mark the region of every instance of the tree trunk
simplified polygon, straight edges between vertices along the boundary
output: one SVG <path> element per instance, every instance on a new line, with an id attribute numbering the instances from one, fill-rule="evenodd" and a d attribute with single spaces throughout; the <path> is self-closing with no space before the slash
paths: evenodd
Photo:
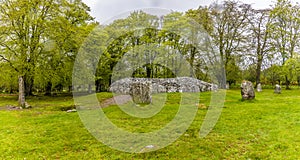
<path id="1" fill-rule="evenodd" d="M 285 76 L 286 84 L 286 90 L 289 90 L 290 89 L 289 84 L 290 86 L 290 81 L 289 81 L 287 76 Z"/>
<path id="2" fill-rule="evenodd" d="M 103 91 L 102 88 L 102 84 L 103 86 L 102 81 L 103 80 L 99 79 L 98 80 L 97 79 L 95 83 L 96 91 L 96 92 L 100 92 Z"/>
<path id="3" fill-rule="evenodd" d="M 71 93 L 73 90 L 74 92 L 74 86 L 72 85 L 71 84 L 68 88 L 68 92 Z"/>
<path id="4" fill-rule="evenodd" d="M 88 93 L 91 94 L 92 92 L 92 85 L 90 83 L 88 86 Z"/>
<path id="5" fill-rule="evenodd" d="M 25 86 L 23 76 L 19 76 L 19 96 L 18 101 L 20 106 L 23 108 L 25 107 Z"/>
<path id="6" fill-rule="evenodd" d="M 23 78 L 25 91 L 25 95 L 27 96 L 34 95 L 32 94 L 33 90 L 33 78 L 30 76 L 26 76 L 26 74 Z"/>
<path id="7" fill-rule="evenodd" d="M 224 65 L 223 60 L 221 60 L 221 64 L 218 64 L 221 66 L 217 67 L 219 68 L 214 71 L 218 73 L 214 73 L 216 74 L 219 85 L 219 88 L 222 89 L 226 89 L 227 80 L 226 69 Z"/>
<path id="8" fill-rule="evenodd" d="M 13 85 L 11 84 L 9 89 L 9 93 L 12 94 L 13 92 Z"/>
<path id="9" fill-rule="evenodd" d="M 262 59 L 259 59 L 257 64 L 256 73 L 256 80 L 255 89 L 259 83 L 262 83 L 260 81 L 261 73 Z"/>
<path id="10" fill-rule="evenodd" d="M 146 75 L 147 73 L 146 78 L 151 78 L 151 68 L 150 64 L 148 65 L 146 65 Z"/>
<path id="11" fill-rule="evenodd" d="M 52 83 L 50 82 L 48 82 L 45 89 L 46 89 L 45 95 L 47 96 L 51 96 L 52 87 Z"/>

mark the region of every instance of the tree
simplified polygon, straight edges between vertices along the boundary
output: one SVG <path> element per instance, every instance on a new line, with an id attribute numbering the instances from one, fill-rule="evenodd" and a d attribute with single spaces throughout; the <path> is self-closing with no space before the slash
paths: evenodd
<path id="1" fill-rule="evenodd" d="M 250 65 L 249 65 L 247 69 L 242 72 L 244 72 L 243 77 L 243 79 L 254 82 L 256 79 L 256 71 L 257 67 L 255 63 L 254 63 Z"/>
<path id="2" fill-rule="evenodd" d="M 227 75 L 231 65 L 235 63 L 235 56 L 232 55 L 237 55 L 248 50 L 243 46 L 247 39 L 247 31 L 249 23 L 248 22 L 248 17 L 250 13 L 250 5 L 237 2 L 233 1 L 224 1 L 222 5 L 214 3 L 210 7 L 210 13 L 212 17 L 214 22 L 214 26 L 212 36 L 216 45 L 217 45 L 220 53 L 222 64 L 223 64 Z M 221 88 L 225 88 L 227 84 L 222 84 Z"/>
<path id="3" fill-rule="evenodd" d="M 282 69 L 282 67 L 278 65 L 273 65 L 267 69 L 263 71 L 265 73 L 266 77 L 266 79 L 267 79 L 269 83 L 270 81 L 272 85 L 279 84 L 281 84 L 281 80 L 282 81 L 284 77 Z"/>
<path id="4" fill-rule="evenodd" d="M 194 19 L 200 25 L 202 25 L 206 32 L 210 34 L 213 32 L 213 21 L 209 11 L 209 9 L 210 8 L 206 7 L 199 6 L 199 8 L 195 10 L 191 9 L 189 10 L 185 13 L 187 17 Z"/>
<path id="5" fill-rule="evenodd" d="M 40 44 L 41 38 L 45 31 L 47 21 L 52 17 L 48 17 L 48 16 L 54 6 L 54 1 L 22 0 L 18 1 L 10 0 L 2 1 L 1 2 L 0 20 L 1 24 L 1 36 L 4 36 L 4 41 L 0 42 L 2 47 L 4 51 L 1 57 L 4 61 L 8 62 L 13 69 L 18 73 L 19 77 L 19 102 L 22 107 L 26 106 L 25 105 L 25 99 L 20 97 L 25 97 L 24 92 L 28 95 L 31 94 L 33 86 L 33 74 L 38 56 L 41 52 L 41 48 Z"/>
<path id="6" fill-rule="evenodd" d="M 279 53 L 281 56 L 280 58 L 282 63 L 280 64 L 284 65 L 287 59 L 295 57 L 294 56 L 295 51 L 298 46 L 300 45 L 296 42 L 298 42 L 300 38 L 300 11 L 299 6 L 293 6 L 291 2 L 288 0 L 278 0 L 271 12 L 271 16 L 272 22 L 270 26 L 271 31 L 273 36 L 272 35 L 273 42 L 272 44 L 275 50 L 275 53 Z M 290 80 L 288 79 L 288 75 L 285 76 L 286 85 L 286 89 L 289 89 Z"/>
<path id="7" fill-rule="evenodd" d="M 109 25 L 100 27 L 98 31 L 95 31 L 95 35 L 103 38 L 91 38 L 89 41 L 97 41 L 96 43 L 88 43 L 92 45 L 86 47 L 86 51 L 89 48 L 100 51 L 103 57 L 100 58 L 96 74 L 96 82 L 97 90 L 103 86 L 109 86 L 112 80 L 112 76 L 117 77 L 124 78 L 125 70 L 129 72 L 132 71 L 132 75 L 127 76 L 154 78 L 164 78 L 178 76 L 183 67 L 181 63 L 186 61 L 189 62 L 192 68 L 198 67 L 201 62 L 200 49 L 204 48 L 202 43 L 197 43 L 203 41 L 205 32 L 203 27 L 197 27 L 198 25 L 183 13 L 177 12 L 172 12 L 169 14 L 162 17 L 159 17 L 147 14 L 141 11 L 137 11 L 132 13 L 128 18 L 116 20 Z M 191 68 L 186 74 L 190 72 L 190 76 L 194 74 Z M 138 61 L 130 61 L 133 59 L 140 60 Z M 102 39 L 99 43 L 96 39 Z M 198 69 L 198 73 L 204 71 Z M 177 55 L 182 55 L 181 57 Z"/>
<path id="8" fill-rule="evenodd" d="M 18 85 L 18 76 L 16 76 L 16 72 L 10 67 L 8 63 L 5 63 L 0 61 L 0 68 L 1 72 L 0 77 L 0 92 L 1 90 L 8 93 L 15 93 L 17 91 Z"/>
<path id="9" fill-rule="evenodd" d="M 261 83 L 261 73 L 262 67 L 264 60 L 265 60 L 270 57 L 271 49 L 272 49 L 270 45 L 270 26 L 271 20 L 269 15 L 270 11 L 269 9 L 257 10 L 253 9 L 250 16 L 249 17 L 249 22 L 251 26 L 250 29 L 251 33 L 250 40 L 251 44 L 249 44 L 250 46 L 250 50 L 254 49 L 253 50 L 254 54 L 249 56 L 254 57 L 256 66 L 256 71 L 255 76 L 256 74 L 255 82 L 256 80 L 256 86 L 258 85 L 257 84 Z"/>
<path id="10" fill-rule="evenodd" d="M 283 66 L 283 71 L 284 75 L 286 75 L 290 81 L 299 81 L 300 71 L 300 59 L 298 58 L 291 58 L 287 60 Z"/>
<path id="11" fill-rule="evenodd" d="M 136 46 L 147 45 L 152 43 L 157 36 L 156 29 L 159 25 L 159 21 L 158 17 L 151 15 L 141 11 L 136 11 L 132 13 L 127 18 L 123 19 L 119 19 L 114 21 L 108 25 L 102 25 L 96 28 L 93 32 L 93 36 L 89 38 L 86 42 L 84 47 L 84 51 L 95 52 L 95 55 L 100 55 L 96 53 L 101 53 L 101 56 L 98 62 L 92 64 L 97 64 L 97 68 L 95 77 L 96 87 L 96 91 L 103 91 L 107 90 L 112 81 L 113 73 L 116 77 L 117 72 L 113 72 L 114 68 L 126 53 L 130 52 L 134 52 Z M 136 68 L 142 67 L 137 64 Z M 150 65 L 147 70 L 151 69 Z M 124 74 L 120 73 L 121 77 Z"/>
<path id="12" fill-rule="evenodd" d="M 205 33 L 208 35 L 212 35 L 213 31 L 213 20 L 208 7 L 205 7 L 199 6 L 199 8 L 194 10 L 193 8 L 189 10 L 185 13 L 185 17 L 187 17 L 191 19 L 197 23 L 197 25 L 204 27 L 202 28 L 198 28 L 198 31 Z M 199 46 L 203 44 L 198 44 L 200 45 L 195 47 L 191 46 L 190 45 L 189 49 L 191 53 L 190 56 L 190 60 L 191 64 L 193 67 L 194 72 L 197 78 L 206 81 L 210 81 L 209 79 L 208 72 L 209 68 L 203 59 L 205 57 L 208 55 L 204 55 L 199 52 L 205 52 L 205 51 L 202 50 L 206 50 L 208 53 L 207 49 L 202 49 L 204 48 Z M 196 33 L 194 35 L 198 36 L 200 35 Z M 199 48 L 202 48 L 201 51 L 199 51 Z"/>
<path id="13" fill-rule="evenodd" d="M 25 105 L 25 94 L 28 95 L 32 94 L 34 81 L 34 78 L 39 61 L 44 52 L 44 44 L 50 39 L 49 35 L 53 33 L 51 29 L 53 23 L 58 17 L 62 17 L 67 15 L 71 15 L 68 20 L 76 26 L 76 22 L 86 18 L 88 14 L 83 17 L 81 13 L 77 15 L 77 6 L 79 10 L 83 9 L 87 13 L 89 8 L 83 4 L 80 0 L 73 1 L 61 0 L 5 0 L 0 2 L 0 21 L 1 25 L 0 32 L 1 39 L 3 39 L 0 44 L 2 50 L 1 59 L 6 62 L 15 70 L 19 77 L 19 103 L 23 108 Z M 83 8 L 78 4 L 82 4 Z M 64 29 L 59 31 L 64 32 Z M 69 7 L 73 5 L 73 8 Z"/>
<path id="14" fill-rule="evenodd" d="M 58 11 L 59 15 L 57 15 L 49 22 L 48 31 L 46 34 L 45 39 L 46 43 L 43 44 L 43 51 L 39 59 L 39 63 L 37 71 L 40 74 L 36 74 L 38 78 L 37 84 L 41 85 L 42 84 L 45 89 L 46 95 L 50 95 L 53 88 L 60 90 L 65 86 L 69 88 L 69 91 L 71 91 L 72 85 L 72 78 L 73 66 L 76 55 L 83 42 L 88 35 L 94 28 L 98 23 L 93 22 L 93 18 L 88 13 L 89 9 L 86 5 L 79 0 L 77 0 L 70 3 L 65 4 L 64 10 Z"/>

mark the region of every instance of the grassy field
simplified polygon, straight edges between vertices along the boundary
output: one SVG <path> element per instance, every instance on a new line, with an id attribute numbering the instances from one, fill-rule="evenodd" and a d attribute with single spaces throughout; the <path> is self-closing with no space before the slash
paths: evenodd
<path id="1" fill-rule="evenodd" d="M 256 99 L 251 101 L 241 101 L 240 90 L 228 90 L 223 111 L 219 120 L 212 132 L 205 138 L 199 138 L 199 130 L 207 110 L 205 106 L 209 106 L 210 93 L 201 93 L 200 100 L 201 104 L 199 108 L 195 119 L 184 135 L 168 147 L 153 152 L 137 154 L 121 152 L 110 148 L 95 139 L 85 128 L 76 112 L 70 113 L 64 111 L 74 107 L 73 101 L 71 96 L 61 97 L 29 97 L 28 102 L 34 108 L 26 110 L 16 110 L 10 111 L 5 109 L 7 105 L 16 105 L 17 96 L 0 96 L 0 103 L 0 152 L 0 159 L 296 159 L 300 157 L 300 90 L 295 89 L 286 91 L 279 95 L 273 93 L 273 90 L 265 90 L 260 93 L 256 93 Z M 153 118 L 147 119 L 132 118 L 124 113 L 116 106 L 104 108 L 104 111 L 111 121 L 120 127 L 131 131 L 140 132 L 149 131 L 160 128 L 173 118 L 177 111 L 180 94 L 170 94 L 165 107 L 158 115 Z M 101 101 L 112 96 L 110 93 L 99 93 L 97 98 Z"/>

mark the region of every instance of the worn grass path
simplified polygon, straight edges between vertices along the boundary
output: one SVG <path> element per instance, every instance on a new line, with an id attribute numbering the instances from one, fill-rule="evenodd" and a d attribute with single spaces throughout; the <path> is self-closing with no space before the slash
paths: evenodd
<path id="1" fill-rule="evenodd" d="M 131 100 L 131 99 L 130 95 L 117 95 L 119 96 L 115 96 L 111 98 L 105 99 L 105 100 L 100 103 L 102 104 L 100 104 L 102 108 L 104 108 L 108 107 L 112 105 L 120 105 L 125 104 Z"/>

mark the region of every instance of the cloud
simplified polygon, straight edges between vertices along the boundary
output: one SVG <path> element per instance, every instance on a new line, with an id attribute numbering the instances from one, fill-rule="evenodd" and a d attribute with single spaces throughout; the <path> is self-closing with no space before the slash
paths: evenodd
<path id="1" fill-rule="evenodd" d="M 207 6 L 213 2 L 215 0 L 83 0 L 83 2 L 90 6 L 92 11 L 91 13 L 96 19 L 98 22 L 102 23 L 112 18 L 113 17 L 125 12 L 135 10 L 142 8 L 151 8 L 156 7 L 168 9 L 175 11 L 185 11 L 189 9 L 196 8 L 197 8 L 201 5 Z M 269 7 L 273 0 L 263 0 L 265 1 L 259 0 L 245 0 L 241 2 L 250 4 L 254 4 L 253 6 L 256 8 L 265 8 Z M 218 1 L 221 2 L 221 0 Z"/>
<path id="2" fill-rule="evenodd" d="M 156 7 L 168 9 L 178 11 L 184 11 L 193 8 L 198 8 L 199 5 L 204 4 L 209 4 L 209 1 L 205 0 L 186 0 L 184 3 L 183 0 L 97 0 L 99 1 L 91 0 L 84 0 L 82 1 L 91 7 L 92 13 L 91 11 L 92 16 L 96 17 L 96 20 L 102 22 L 102 23 L 108 20 L 113 17 L 118 15 L 124 12 L 129 11 L 136 10 L 142 8 L 151 8 Z"/>

